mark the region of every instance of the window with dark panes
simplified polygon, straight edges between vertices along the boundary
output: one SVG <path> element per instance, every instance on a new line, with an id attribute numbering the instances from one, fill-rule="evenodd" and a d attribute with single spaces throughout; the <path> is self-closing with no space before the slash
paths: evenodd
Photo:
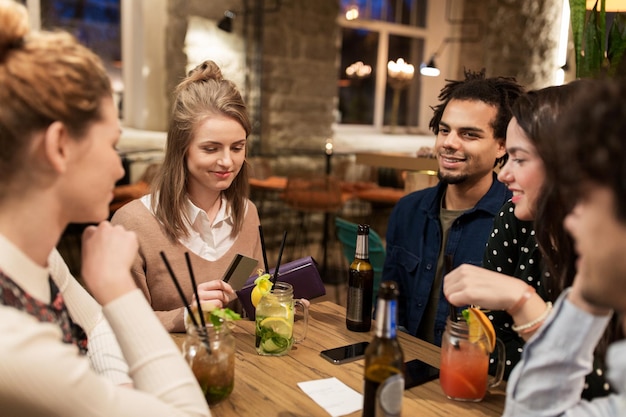
<path id="1" fill-rule="evenodd" d="M 342 28 L 342 46 L 340 71 L 338 79 L 340 80 L 339 93 L 339 110 L 342 124 L 373 124 L 374 103 L 372 99 L 375 92 L 374 75 L 377 71 L 376 66 L 376 60 L 378 45 L 378 33 L 362 29 Z M 369 66 L 370 70 L 362 70 L 365 65 Z M 362 63 L 360 69 L 358 63 Z"/>
<path id="2" fill-rule="evenodd" d="M 123 87 L 121 71 L 121 41 L 120 18 L 120 0 L 38 0 L 41 14 L 41 28 L 46 30 L 63 29 L 73 34 L 80 42 L 88 47 L 100 56 L 112 81 L 112 86 L 118 100 L 121 98 Z M 26 4 L 30 4 L 33 0 L 29 0 Z"/>
<path id="3" fill-rule="evenodd" d="M 342 30 L 340 66 L 338 77 L 338 122 L 342 124 L 353 124 L 383 126 L 395 123 L 399 126 L 414 127 L 418 126 L 420 86 L 417 75 L 400 89 L 396 83 L 392 88 L 387 78 L 387 63 L 400 58 L 417 68 L 423 60 L 426 18 L 427 0 L 341 0 L 342 17 L 349 10 L 358 11 L 358 17 L 354 18 L 355 14 L 339 19 Z M 393 104 L 394 100 L 400 102 L 395 113 Z M 385 67 L 379 68 L 384 61 Z"/>
<path id="4" fill-rule="evenodd" d="M 41 24 L 43 29 L 61 28 L 70 32 L 84 44 L 94 51 L 104 60 L 108 63 L 121 61 L 120 7 L 120 0 L 40 0 L 41 18 Z"/>

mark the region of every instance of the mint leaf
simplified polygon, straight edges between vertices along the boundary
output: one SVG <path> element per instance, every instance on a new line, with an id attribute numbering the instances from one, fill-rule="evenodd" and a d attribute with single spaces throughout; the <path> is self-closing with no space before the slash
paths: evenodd
<path id="1" fill-rule="evenodd" d="M 223 322 L 232 321 L 240 320 L 241 318 L 240 314 L 237 313 L 228 308 L 223 308 L 219 309 L 213 309 L 210 313 L 210 320 L 214 327 L 219 328 Z"/>
<path id="2" fill-rule="evenodd" d="M 462 315 L 466 322 L 469 324 L 469 316 L 470 314 L 468 309 L 464 309 L 463 311 L 462 309 Z"/>

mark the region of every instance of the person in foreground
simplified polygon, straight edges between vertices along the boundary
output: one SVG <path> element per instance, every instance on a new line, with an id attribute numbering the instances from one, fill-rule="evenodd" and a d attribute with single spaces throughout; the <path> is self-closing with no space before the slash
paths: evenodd
<path id="1" fill-rule="evenodd" d="M 85 333 L 87 337 L 87 356 L 91 366 L 98 374 L 108 377 L 112 381 L 121 385 L 132 386 L 132 380 L 128 374 L 129 370 L 116 338 L 98 303 L 76 279 L 59 253 L 55 248 L 48 258 L 48 269 L 50 278 L 58 289 L 69 312 L 71 318 Z"/>
<path id="2" fill-rule="evenodd" d="M 487 243 L 482 268 L 465 264 L 448 273 L 444 279 L 444 294 L 451 303 L 458 306 L 478 305 L 487 310 L 498 337 L 506 344 L 506 356 L 505 379 L 519 360 L 524 344 L 541 324 L 549 312 L 548 302 L 553 303 L 563 290 L 572 284 L 575 274 L 573 245 L 562 225 L 566 212 L 558 192 L 546 180 L 546 166 L 555 165 L 563 141 L 555 135 L 560 119 L 568 113 L 568 106 L 584 90 L 588 80 L 580 80 L 567 84 L 530 91 L 517 99 L 512 108 L 513 116 L 508 126 L 506 143 L 509 159 L 497 176 L 514 194 L 512 200 L 506 203 L 494 221 L 494 228 Z M 604 377 L 603 360 L 598 360 L 593 372 L 589 374 L 584 397 L 591 398 L 606 395 L 611 391 Z M 598 352 L 598 356 L 604 356 L 603 346 Z"/>
<path id="3" fill-rule="evenodd" d="M 399 324 L 411 334 L 440 346 L 449 307 L 442 293 L 442 278 L 445 270 L 444 259 L 452 258 L 452 267 L 465 263 L 481 265 L 485 244 L 492 229 L 494 216 L 511 196 L 505 185 L 497 180 L 493 168 L 506 159 L 505 142 L 506 129 L 511 116 L 510 106 L 524 90 L 514 79 L 501 77 L 485 78 L 484 71 L 480 73 L 467 72 L 465 81 L 450 81 L 438 96 L 442 103 L 435 107 L 430 127 L 436 135 L 435 151 L 439 167 L 438 177 L 440 181 L 437 186 L 412 193 L 400 200 L 390 216 L 386 238 L 387 248 L 383 276 L 398 282 L 400 291 L 399 304 Z"/>
<path id="4" fill-rule="evenodd" d="M 198 284 L 198 294 L 202 302 L 222 307 L 236 299 L 234 288 L 221 280 L 235 255 L 242 254 L 257 260 L 257 267 L 262 267 L 262 251 L 258 227 L 260 223 L 256 207 L 248 198 L 248 168 L 246 160 L 246 142 L 251 126 L 244 102 L 234 83 L 224 78 L 218 66 L 212 61 L 205 61 L 190 72 L 188 76 L 177 86 L 168 135 L 164 161 L 157 176 L 152 193 L 124 206 L 116 212 L 112 219 L 112 224 L 120 224 L 138 235 L 140 246 L 139 254 L 132 268 L 133 277 L 168 331 L 181 332 L 185 330 L 184 323 L 185 306 L 160 255 L 161 250 L 165 253 L 190 303 L 194 294 L 185 257 L 188 251 Z M 240 308 L 232 303 L 230 308 Z"/>
<path id="5" fill-rule="evenodd" d="M 26 417 L 43 416 L 85 417 L 92 416 L 164 416 L 211 416 L 205 399 L 189 367 L 133 282 L 129 269 L 139 245 L 134 234 L 105 221 L 116 181 L 124 174 L 115 146 L 121 133 L 109 79 L 99 58 L 66 33 L 29 33 L 26 8 L 11 0 L 0 0 L 0 225 L 0 358 L 0 408 L 2 415 Z M 129 367 L 133 388 L 122 387 L 93 370 L 86 355 L 89 344 L 75 317 L 85 312 L 75 308 L 89 304 L 81 300 L 73 303 L 74 309 L 65 306 L 64 297 L 75 299 L 87 296 L 87 292 L 73 291 L 71 284 L 61 295 L 51 275 L 57 274 L 60 261 L 54 249 L 64 229 L 71 222 L 100 224 L 87 227 L 83 236 L 82 274 L 88 288 L 102 308 Z"/>
<path id="6" fill-rule="evenodd" d="M 553 312 L 526 345 L 522 358 L 509 379 L 504 416 L 626 416 L 626 341 L 613 342 L 607 352 L 607 376 L 617 393 L 590 401 L 580 399 L 585 377 L 592 369 L 594 349 L 610 321 L 612 311 L 619 315 L 624 326 L 623 316 L 626 311 L 626 259 L 623 254 L 626 243 L 626 173 L 625 169 L 626 151 L 624 136 L 626 129 L 626 83 L 612 81 L 599 81 L 586 87 L 586 91 L 579 97 L 564 120 L 557 137 L 562 138 L 558 163 L 554 166 L 547 166 L 547 180 L 557 185 L 571 208 L 564 221 L 565 228 L 571 235 L 575 243 L 577 273 L 573 285 L 562 293 L 555 304 Z"/>

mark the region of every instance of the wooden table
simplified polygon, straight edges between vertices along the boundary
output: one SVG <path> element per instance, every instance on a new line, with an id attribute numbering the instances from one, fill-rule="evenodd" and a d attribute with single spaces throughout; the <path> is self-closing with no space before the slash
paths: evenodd
<path id="1" fill-rule="evenodd" d="M 364 359 L 337 366 L 319 356 L 322 350 L 361 341 L 371 341 L 374 331 L 367 333 L 349 332 L 345 326 L 345 308 L 331 302 L 326 301 L 311 305 L 307 340 L 296 345 L 286 357 L 260 357 L 255 350 L 254 322 L 246 320 L 239 321 L 234 331 L 236 342 L 236 370 L 234 391 L 227 400 L 211 408 L 212 415 L 218 417 L 243 416 L 285 417 L 290 416 L 313 416 L 328 417 L 328 413 L 296 386 L 298 382 L 335 377 L 358 392 L 363 393 L 363 373 Z M 403 416 L 500 416 L 503 410 L 505 394 L 501 389 L 490 392 L 482 402 L 476 403 L 459 402 L 447 399 L 441 390 L 439 381 L 435 380 L 406 391 L 403 400 Z M 439 348 L 401 332 L 399 336 L 406 361 L 417 358 L 438 367 L 440 359 Z M 180 343 L 184 335 L 174 334 L 175 340 Z M 349 416 L 361 416 L 360 410 Z M 296 330 L 301 323 L 296 323 Z"/>

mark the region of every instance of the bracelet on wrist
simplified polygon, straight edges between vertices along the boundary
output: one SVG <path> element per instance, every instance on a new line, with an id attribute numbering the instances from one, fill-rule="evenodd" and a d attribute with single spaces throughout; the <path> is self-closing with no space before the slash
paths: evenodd
<path id="1" fill-rule="evenodd" d="M 526 329 L 522 330 L 518 332 L 518 335 L 521 336 L 532 333 L 539 329 L 545 320 L 541 320 L 543 321 L 538 322 L 534 325 Z"/>
<path id="2" fill-rule="evenodd" d="M 538 317 L 530 322 L 522 325 L 517 326 L 513 325 L 512 330 L 516 332 L 520 335 L 526 334 L 536 330 L 540 327 L 543 322 L 547 318 L 553 307 L 551 302 L 546 302 L 546 308 L 542 314 Z"/>
<path id="3" fill-rule="evenodd" d="M 505 311 L 512 316 L 520 310 L 523 306 L 532 296 L 536 291 L 534 287 L 528 285 L 526 290 L 525 291 L 515 304 L 514 304 L 509 308 Z"/>

